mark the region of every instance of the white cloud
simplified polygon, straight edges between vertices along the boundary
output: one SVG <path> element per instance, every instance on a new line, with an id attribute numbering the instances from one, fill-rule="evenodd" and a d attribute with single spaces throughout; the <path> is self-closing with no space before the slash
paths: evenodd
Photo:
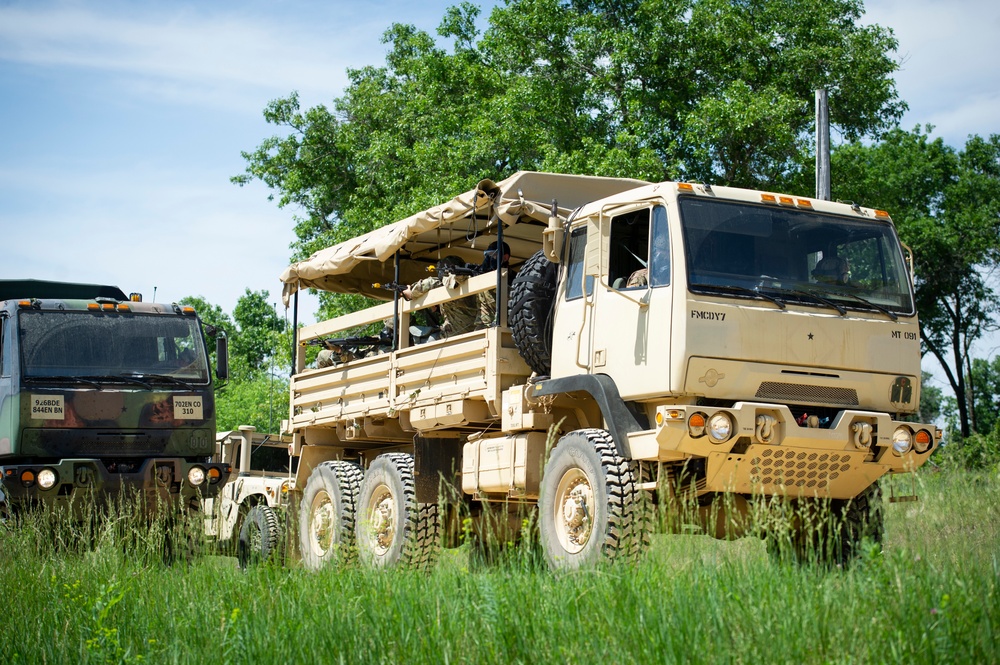
<path id="1" fill-rule="evenodd" d="M 961 148 L 968 134 L 987 135 L 1000 132 L 1000 70 L 996 65 L 1000 60 L 1000 4 L 992 0 L 961 0 L 947 4 L 929 0 L 877 0 L 866 3 L 865 21 L 892 28 L 899 42 L 899 56 L 903 64 L 896 76 L 898 90 L 911 107 L 902 124 L 907 129 L 928 123 L 935 125 L 935 136 L 941 136 L 951 145 Z"/>
<path id="2" fill-rule="evenodd" d="M 65 69 L 114 75 L 130 83 L 136 91 L 191 103 L 227 104 L 242 111 L 247 95 L 281 94 L 298 89 L 312 104 L 328 101 L 346 85 L 346 65 L 380 61 L 384 48 L 366 29 L 332 32 L 320 27 L 340 23 L 337 18 L 347 18 L 345 8 L 314 22 L 299 14 L 260 16 L 250 14 L 213 12 L 209 6 L 164 5 L 117 12 L 106 6 L 40 3 L 17 7 L 0 7 L 0 61 L 46 69 Z"/>

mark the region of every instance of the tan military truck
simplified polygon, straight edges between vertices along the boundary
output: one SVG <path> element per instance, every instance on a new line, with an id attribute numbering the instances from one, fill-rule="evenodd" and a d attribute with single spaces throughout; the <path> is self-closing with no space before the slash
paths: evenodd
<path id="1" fill-rule="evenodd" d="M 914 471 L 927 460 L 940 438 L 934 425 L 909 422 L 919 403 L 920 351 L 910 265 L 887 213 L 851 204 L 709 185 L 520 172 L 501 182 L 486 181 L 449 202 L 315 254 L 282 274 L 286 304 L 307 287 L 393 301 L 299 329 L 288 426 L 299 463 L 296 482 L 301 489 L 300 545 L 306 566 L 317 567 L 343 551 L 375 566 L 430 564 L 455 514 L 485 518 L 536 505 L 540 544 L 553 568 L 574 568 L 639 554 L 648 540 L 650 503 L 674 501 L 697 508 L 710 534 L 737 536 L 749 508 L 776 497 L 793 504 L 829 506 L 840 521 L 834 556 L 848 556 L 861 537 L 882 538 L 880 477 Z M 326 368 L 305 367 L 305 345 L 388 319 L 405 332 L 416 312 L 470 296 L 501 303 L 490 326 L 419 345 L 397 333 L 392 351 L 375 352 Z M 409 302 L 382 288 L 383 283 L 411 284 L 445 255 L 477 264 L 491 241 L 510 245 L 510 267 L 452 281 Z"/>
<path id="2" fill-rule="evenodd" d="M 240 426 L 238 430 L 217 432 L 214 460 L 237 470 L 228 480 L 217 495 L 202 499 L 206 536 L 220 543 L 225 551 L 236 555 L 241 569 L 253 563 L 266 561 L 283 556 L 283 539 L 288 527 L 288 512 L 295 486 L 292 474 L 293 465 L 289 452 L 290 436 L 258 433 L 253 426 Z"/>

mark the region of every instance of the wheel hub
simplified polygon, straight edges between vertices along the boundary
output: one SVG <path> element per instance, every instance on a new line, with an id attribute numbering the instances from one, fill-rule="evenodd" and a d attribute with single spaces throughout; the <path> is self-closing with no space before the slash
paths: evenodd
<path id="1" fill-rule="evenodd" d="M 569 553 L 579 553 L 589 541 L 593 530 L 593 518 L 594 492 L 587 477 L 578 469 L 574 469 L 565 475 L 559 485 L 555 504 L 556 512 L 555 518 L 557 535 L 560 542 Z"/>
<path id="2" fill-rule="evenodd" d="M 324 556 L 331 548 L 333 539 L 335 520 L 333 504 L 328 494 L 324 491 L 319 491 L 314 498 L 311 507 L 311 517 L 309 527 L 311 548 L 314 554 L 320 557 Z"/>
<path id="3" fill-rule="evenodd" d="M 379 556 L 385 555 L 391 547 L 395 535 L 394 500 L 389 488 L 383 485 L 376 489 L 372 496 L 370 505 L 369 518 L 371 529 L 371 540 L 373 548 Z"/>

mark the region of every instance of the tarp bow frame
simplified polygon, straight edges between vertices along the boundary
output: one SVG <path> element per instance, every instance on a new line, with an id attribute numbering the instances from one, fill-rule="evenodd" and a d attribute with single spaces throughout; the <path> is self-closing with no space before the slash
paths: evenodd
<path id="1" fill-rule="evenodd" d="M 564 220 L 576 208 L 590 201 L 648 184 L 637 180 L 531 172 L 519 172 L 498 183 L 484 179 L 474 188 L 440 205 L 317 252 L 305 260 L 292 264 L 281 274 L 285 307 L 298 289 L 309 288 L 342 293 L 357 293 L 384 300 L 391 299 L 391 293 L 372 285 L 394 281 L 394 253 L 400 254 L 400 282 L 410 283 L 428 275 L 427 268 L 443 256 L 457 255 L 467 262 L 480 264 L 483 252 L 496 237 L 497 221 L 504 224 L 504 239 L 512 249 L 511 266 L 519 265 L 541 247 L 541 239 L 554 199 L 558 204 L 558 213 Z"/>

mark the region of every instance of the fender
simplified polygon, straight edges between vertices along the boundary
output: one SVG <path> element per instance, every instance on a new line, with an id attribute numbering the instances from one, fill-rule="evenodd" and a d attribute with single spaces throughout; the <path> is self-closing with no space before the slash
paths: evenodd
<path id="1" fill-rule="evenodd" d="M 587 392 L 597 403 L 607 424 L 607 428 L 613 437 L 618 454 L 627 459 L 632 459 L 626 434 L 649 429 L 648 417 L 636 403 L 623 401 L 614 380 L 606 374 L 583 374 L 568 377 L 545 380 L 535 384 L 532 396 L 541 396 L 580 392 Z"/>

